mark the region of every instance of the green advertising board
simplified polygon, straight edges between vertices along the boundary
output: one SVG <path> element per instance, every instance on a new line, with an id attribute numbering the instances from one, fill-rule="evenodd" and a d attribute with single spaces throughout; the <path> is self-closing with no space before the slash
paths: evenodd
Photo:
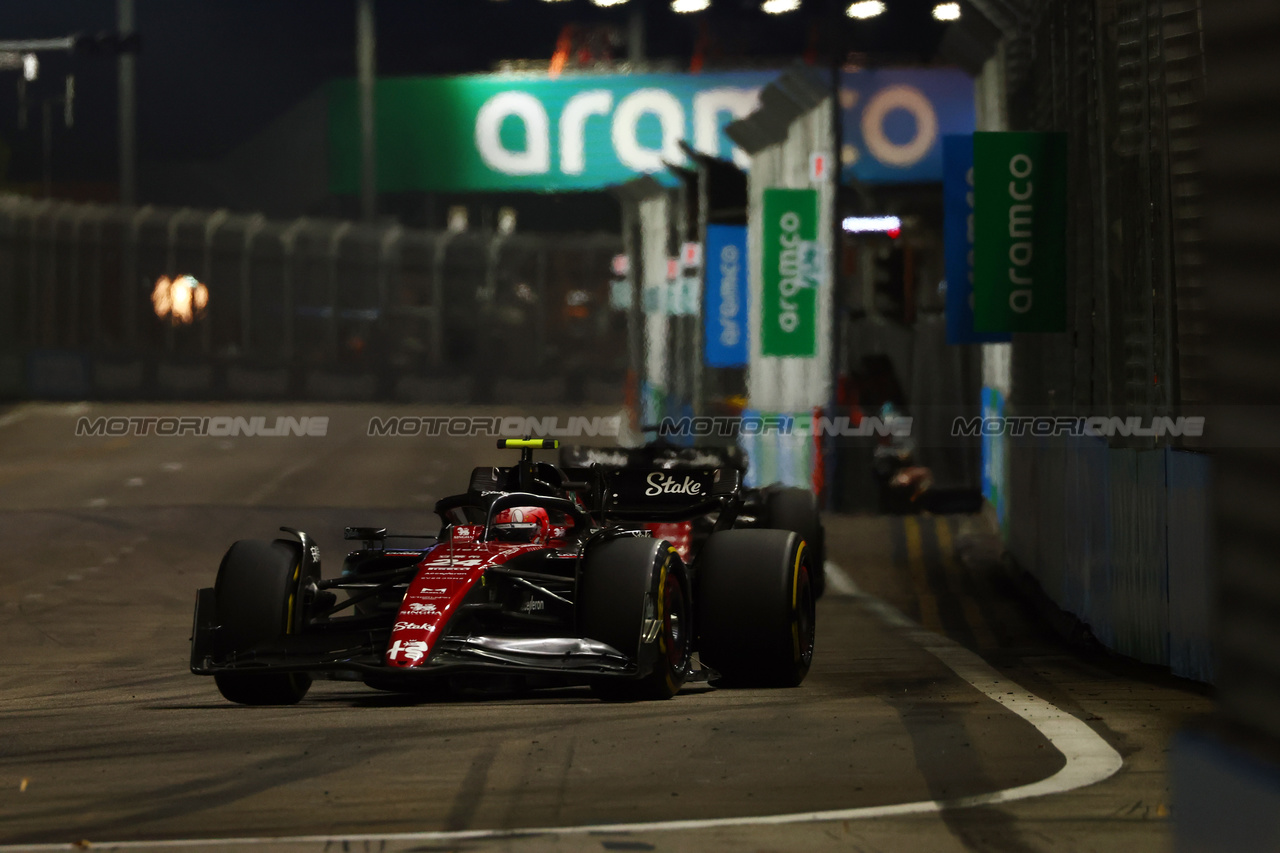
<path id="1" fill-rule="evenodd" d="M 775 189 L 764 189 L 762 221 L 762 269 L 761 326 L 760 335 L 762 355 L 778 357 L 815 357 L 817 348 L 817 293 L 820 282 L 820 266 L 817 243 L 818 213 L 818 195 L 815 189 Z"/>
<path id="2" fill-rule="evenodd" d="M 573 74 L 556 78 L 540 75 L 483 75 L 452 77 L 411 77 L 378 79 L 375 91 L 379 191 L 557 191 L 599 189 L 666 169 L 666 164 L 686 162 L 680 142 L 687 139 L 695 149 L 719 158 L 733 158 L 744 168 L 750 161 L 723 133 L 724 125 L 755 110 L 760 88 L 777 78 L 777 72 L 750 71 L 697 74 Z M 360 176 L 358 91 L 354 80 L 337 80 L 329 85 L 330 189 L 337 194 L 358 192 Z"/>
<path id="3" fill-rule="evenodd" d="M 1061 332 L 1066 330 L 1066 135 L 1061 133 L 983 132 L 974 134 L 974 330 L 980 332 Z"/>
<path id="4" fill-rule="evenodd" d="M 687 162 L 681 139 L 699 151 L 749 169 L 750 159 L 723 134 L 724 125 L 757 109 L 761 88 L 777 80 L 780 71 L 752 70 L 696 73 L 566 73 L 562 75 L 509 73 L 447 77 L 389 77 L 376 80 L 375 100 L 378 189 L 383 192 L 442 191 L 546 191 L 598 190 Z M 941 135 L 971 133 L 974 126 L 973 83 L 963 71 L 945 68 L 848 70 L 841 76 L 843 144 L 856 155 L 843 165 L 842 179 L 873 183 L 911 183 L 938 180 L 942 175 Z M 358 193 L 361 171 L 361 139 L 358 89 L 355 79 L 341 79 L 328 85 L 328 145 L 331 191 L 341 194 Z"/>

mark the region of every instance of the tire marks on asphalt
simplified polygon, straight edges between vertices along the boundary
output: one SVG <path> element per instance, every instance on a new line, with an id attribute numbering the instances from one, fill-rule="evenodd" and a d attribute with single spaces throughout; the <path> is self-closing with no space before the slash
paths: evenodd
<path id="1" fill-rule="evenodd" d="M 445 819 L 445 825 L 449 830 L 456 831 L 463 829 L 470 825 L 486 791 L 489 773 L 493 765 L 499 749 L 499 744 L 493 744 L 474 757 L 458 787 L 453 803 Z"/>
<path id="2" fill-rule="evenodd" d="M 957 559 L 950 517 L 926 515 L 891 518 L 891 535 L 895 543 L 894 552 L 895 560 L 909 578 L 916 605 L 915 615 L 925 629 L 945 634 L 971 648 L 994 649 L 1001 645 L 990 622 L 979 603 L 981 598 L 972 579 Z"/>
<path id="3" fill-rule="evenodd" d="M 978 648 L 998 648 L 1000 644 L 980 608 L 971 577 L 959 569 L 957 561 L 952 532 L 952 519 L 946 515 L 933 517 L 938 556 L 943 578 L 956 578 L 960 588 L 957 595 L 963 615 L 976 643 Z"/>
<path id="4" fill-rule="evenodd" d="M 920 622 L 927 630 L 938 631 L 943 630 L 943 622 L 938 600 L 925 563 L 923 539 L 920 524 L 917 518 L 912 515 L 902 518 L 901 527 L 904 542 L 905 562 L 916 596 Z"/>

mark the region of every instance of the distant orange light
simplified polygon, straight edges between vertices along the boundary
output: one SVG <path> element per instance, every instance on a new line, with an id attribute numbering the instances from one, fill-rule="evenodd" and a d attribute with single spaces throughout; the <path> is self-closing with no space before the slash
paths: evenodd
<path id="1" fill-rule="evenodd" d="M 182 275 L 171 280 L 168 276 L 161 276 L 157 281 L 151 296 L 154 312 L 159 319 L 168 319 L 172 325 L 186 325 L 203 315 L 209 299 L 209 294 L 207 286 L 190 275 Z"/>

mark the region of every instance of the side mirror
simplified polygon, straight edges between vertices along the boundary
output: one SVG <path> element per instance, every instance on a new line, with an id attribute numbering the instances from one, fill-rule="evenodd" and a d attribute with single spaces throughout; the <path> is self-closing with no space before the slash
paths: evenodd
<path id="1" fill-rule="evenodd" d="M 360 527 L 345 527 L 344 532 L 344 539 L 350 541 L 359 540 L 363 542 L 365 550 L 373 550 L 385 547 L 386 528 Z"/>

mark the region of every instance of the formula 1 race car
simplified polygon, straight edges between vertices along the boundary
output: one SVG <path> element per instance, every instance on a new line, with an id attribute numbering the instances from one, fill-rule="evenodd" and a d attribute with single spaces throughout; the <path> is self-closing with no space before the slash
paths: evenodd
<path id="1" fill-rule="evenodd" d="M 522 449 L 517 466 L 475 468 L 467 491 L 436 502 L 442 528 L 435 537 L 390 534 L 378 528 L 346 528 L 346 538 L 363 544 L 346 556 L 339 577 L 323 578 L 319 548 L 307 534 L 285 527 L 291 539 L 236 542 L 224 556 L 214 586 L 197 592 L 191 652 L 191 672 L 213 676 L 224 698 L 250 705 L 295 704 L 306 694 L 314 675 L 357 681 L 385 690 L 426 690 L 438 685 L 520 681 L 525 687 L 588 683 L 604 699 L 671 698 L 687 680 L 706 679 L 721 685 L 797 686 L 806 676 L 812 659 L 815 631 L 812 548 L 794 531 L 737 527 L 745 499 L 737 468 L 580 468 L 578 481 L 557 466 L 534 460 L 533 449 L 554 449 L 556 441 L 499 440 L 498 447 Z M 687 522 L 712 517 L 710 532 L 680 553 L 674 544 L 655 535 L 651 525 Z M 432 539 L 426 548 L 388 548 L 388 539 Z"/>
<path id="2" fill-rule="evenodd" d="M 562 468 L 571 474 L 594 464 L 613 470 L 628 469 L 650 472 L 654 470 L 681 471 L 709 468 L 736 469 L 739 480 L 745 477 L 749 460 L 741 448 L 734 446 L 705 446 L 681 447 L 659 438 L 640 447 L 565 446 L 560 449 L 559 460 Z M 813 566 L 811 579 L 816 599 L 825 592 L 825 533 L 816 497 L 807 489 L 788 487 L 775 483 L 759 488 L 741 487 L 740 492 L 741 502 L 735 522 L 737 528 L 769 528 L 794 531 L 808 543 Z M 655 534 L 664 535 L 678 543 L 688 542 L 696 549 L 715 528 L 715 516 L 701 515 L 674 525 L 652 525 Z M 656 426 L 643 429 L 656 431 Z"/>

